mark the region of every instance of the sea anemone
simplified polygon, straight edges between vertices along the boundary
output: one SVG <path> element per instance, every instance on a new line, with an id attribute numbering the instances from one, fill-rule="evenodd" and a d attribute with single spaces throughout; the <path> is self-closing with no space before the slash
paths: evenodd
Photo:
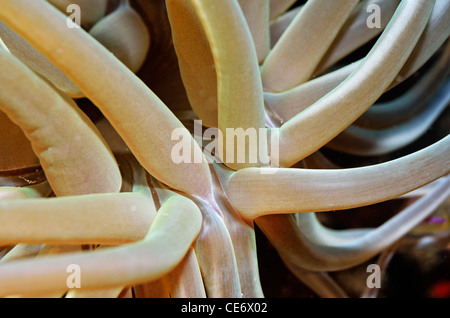
<path id="1" fill-rule="evenodd" d="M 448 135 L 449 69 L 450 2 L 446 0 L 308 0 L 95 0 L 0 0 L 0 183 L 0 297 L 228 297 L 366 297 L 389 296 L 397 275 L 388 272 L 397 256 L 406 254 L 432 273 L 437 257 L 447 249 L 450 239 L 448 199 L 450 192 L 450 140 Z M 419 295 L 441 297 L 446 273 L 430 279 Z M 224 132 L 240 130 L 245 135 L 240 139 Z M 270 259 L 282 261 L 271 266 Z M 280 277 L 291 277 L 289 284 Z"/>

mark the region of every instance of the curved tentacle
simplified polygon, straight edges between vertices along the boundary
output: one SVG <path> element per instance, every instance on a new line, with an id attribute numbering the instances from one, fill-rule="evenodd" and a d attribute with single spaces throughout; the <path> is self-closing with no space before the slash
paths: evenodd
<path id="1" fill-rule="evenodd" d="M 65 74 L 53 64 L 47 58 L 28 42 L 19 34 L 7 26 L 4 22 L 0 21 L 0 36 L 4 41 L 8 51 L 19 59 L 29 67 L 47 79 L 59 89 L 68 95 L 73 98 L 80 98 L 84 97 L 83 93 L 80 90 Z"/>
<path id="2" fill-rule="evenodd" d="M 230 236 L 223 219 L 223 213 L 214 201 L 215 206 L 211 206 L 210 203 L 193 196 L 188 196 L 200 209 L 202 217 L 202 226 L 194 245 L 196 255 L 198 263 L 202 276 L 206 294 L 209 297 L 242 297 L 238 271 L 234 249 Z M 169 198 L 175 194 L 166 188 L 158 181 L 150 178 L 150 182 L 157 192 L 162 204 Z"/>
<path id="3" fill-rule="evenodd" d="M 233 243 L 239 275 L 239 280 L 241 285 L 242 295 L 245 298 L 260 298 L 264 296 L 259 276 L 256 241 L 254 226 L 252 221 L 243 219 L 235 209 L 230 204 L 224 194 L 220 180 L 226 178 L 232 171 L 223 166 L 218 164 L 214 164 L 214 173 L 218 176 L 214 180 L 216 183 L 216 200 L 224 215 L 224 221 Z"/>
<path id="4" fill-rule="evenodd" d="M 121 184 L 120 173 L 116 162 L 109 148 L 91 121 L 77 106 L 71 99 L 58 92 L 40 77 L 16 58 L 4 50 L 0 50 L 0 64 L 3 70 L 0 75 L 0 80 L 2 87 L 0 94 L 0 109 L 5 112 L 14 123 L 21 127 L 27 137 L 31 142 L 33 150 L 38 157 L 41 165 L 54 192 L 57 196 L 105 192 L 119 192 Z M 73 157 L 72 150 L 73 146 L 78 149 L 78 155 Z"/>
<path id="5" fill-rule="evenodd" d="M 205 198 L 211 198 L 211 182 L 207 164 L 202 156 L 199 163 L 192 164 L 183 162 L 176 165 L 172 157 L 172 150 L 179 143 L 171 137 L 175 130 L 178 134 L 178 141 L 196 153 L 201 151 L 187 130 L 159 98 L 133 73 L 99 43 L 81 29 L 71 29 L 64 27 L 66 22 L 65 16 L 43 1 L 3 0 L 0 18 L 23 36 L 64 72 L 101 111 L 114 127 L 146 170 L 161 181 L 178 190 L 188 193 L 194 193 Z"/>
<path id="6" fill-rule="evenodd" d="M 199 265 L 196 256 L 195 250 L 191 247 L 184 259 L 178 264 L 176 268 L 167 275 L 167 279 L 169 286 L 170 296 L 174 298 L 206 298 L 206 293 L 202 279 Z"/>
<path id="7" fill-rule="evenodd" d="M 296 86 L 306 81 L 312 76 L 315 69 L 331 44 L 358 1 L 352 0 L 345 0 L 337 2 L 333 2 L 318 0 L 311 0 L 306 3 L 270 52 L 262 65 L 261 76 L 265 90 L 278 92 L 287 90 Z"/>
<path id="8" fill-rule="evenodd" d="M 450 44 L 447 44 L 439 59 L 432 65 L 430 70 L 425 73 L 408 91 L 396 99 L 383 103 L 377 103 L 371 107 L 360 117 L 352 124 L 356 126 L 371 129 L 379 129 L 386 128 L 405 121 L 410 118 L 426 106 L 430 99 L 442 85 L 450 71 L 448 67 L 450 63 Z"/>
<path id="9" fill-rule="evenodd" d="M 279 252 L 291 262 L 302 268 L 315 271 L 333 271 L 345 269 L 361 263 L 371 258 L 406 234 L 415 226 L 438 207 L 450 195 L 449 178 L 447 182 L 431 194 L 418 200 L 378 228 L 369 232 L 365 235 L 351 241 L 338 245 L 319 244 L 308 239 L 296 225 L 293 215 L 270 215 L 259 218 L 255 221 Z"/>
<path id="10" fill-rule="evenodd" d="M 286 259 L 284 262 L 289 270 L 300 280 L 318 295 L 323 298 L 349 298 L 346 292 L 332 279 L 328 273 L 324 272 L 316 272 L 307 270 L 295 265 Z"/>
<path id="11" fill-rule="evenodd" d="M 269 168 L 253 168 L 243 169 L 234 173 L 230 178 L 222 181 L 229 201 L 238 212 L 249 218 L 254 218 L 266 214 L 325 211 L 343 209 L 370 204 L 394 198 L 430 182 L 448 173 L 450 168 L 450 135 L 433 144 L 412 154 L 393 160 L 379 164 L 363 167 L 343 169 L 319 169 Z M 395 183 L 395 187 L 387 186 Z M 354 193 L 350 197 L 347 193 Z"/>
<path id="12" fill-rule="evenodd" d="M 251 33 L 255 47 L 259 63 L 261 64 L 265 59 L 270 49 L 270 31 L 269 22 L 270 0 L 254 1 L 242 0 L 238 0 L 240 7 L 243 12 Z"/>
<path id="13" fill-rule="evenodd" d="M 217 75 L 215 67 L 213 55 L 207 37 L 200 20 L 191 1 L 166 0 L 167 13 L 171 26 L 173 40 L 182 79 L 192 109 L 201 120 L 203 125 L 209 127 L 218 127 L 217 82 Z"/>
<path id="14" fill-rule="evenodd" d="M 213 52 L 217 74 L 218 104 L 218 127 L 224 138 L 225 147 L 220 147 L 224 151 L 220 155 L 226 165 L 236 170 L 249 166 L 261 166 L 260 162 L 251 162 L 250 155 L 252 151 L 250 142 L 245 140 L 243 148 L 247 159 L 242 163 L 235 159 L 239 144 L 234 142 L 234 136 L 229 136 L 227 129 L 242 129 L 246 131 L 250 128 L 254 129 L 265 128 L 265 122 L 264 103 L 262 95 L 262 86 L 255 47 L 252 43 L 252 37 L 244 16 L 237 2 L 227 0 L 216 2 L 197 0 L 192 1 L 203 24 Z M 266 141 L 259 142 L 260 136 L 257 136 L 259 152 L 267 153 Z M 228 43 L 233 43 L 232 47 Z"/>
<path id="15" fill-rule="evenodd" d="M 433 97 L 428 106 L 413 117 L 407 121 L 392 127 L 380 130 L 375 130 L 367 129 L 351 125 L 326 145 L 331 149 L 361 156 L 374 156 L 383 155 L 392 152 L 408 145 L 416 140 L 424 134 L 438 117 L 447 107 L 450 103 L 450 81 L 447 81 Z"/>
<path id="16" fill-rule="evenodd" d="M 140 16 L 130 5 L 127 0 L 113 12 L 94 25 L 89 31 L 92 36 L 101 43 L 129 68 L 132 72 L 136 73 L 142 66 L 149 51 L 151 42 L 150 34 L 145 24 Z"/>
<path id="17" fill-rule="evenodd" d="M 307 108 L 332 91 L 337 87 L 352 73 L 357 69 L 362 60 L 358 60 L 348 65 L 329 73 L 313 79 L 307 82 L 287 91 L 279 93 L 265 92 L 264 95 L 267 105 L 281 117 L 284 123 Z M 408 58 L 406 65 L 411 65 L 407 68 L 402 68 L 396 76 L 393 82 L 388 86 L 387 90 L 391 89 L 408 78 L 414 73 L 427 61 L 432 57 L 445 42 L 450 34 L 450 29 L 448 26 L 448 19 L 445 18 L 445 12 L 449 12 L 448 1 L 444 0 L 437 0 L 426 26 L 419 40 L 412 53 Z"/>
<path id="18" fill-rule="evenodd" d="M 361 64 L 341 85 L 303 112 L 297 115 L 282 125 L 280 131 L 280 162 L 282 166 L 288 167 L 320 148 L 347 127 L 371 106 L 382 94 L 398 73 L 416 44 L 427 23 L 435 2 L 414 2 L 402 1 L 393 18 L 380 38 Z M 321 127 L 328 127 L 319 134 L 314 132 Z M 392 41 L 400 44 L 392 47 Z"/>
<path id="19" fill-rule="evenodd" d="M 273 48 L 280 38 L 292 21 L 296 16 L 301 8 L 303 7 L 299 6 L 290 10 L 282 15 L 278 17 L 270 22 L 270 30 L 271 48 Z"/>
<path id="20" fill-rule="evenodd" d="M 7 244 L 27 243 L 32 244 L 44 243 L 73 244 L 119 244 L 142 239 L 147 233 L 155 213 L 152 200 L 145 196 L 128 193 L 119 193 L 115 194 L 98 194 L 84 195 L 56 198 L 44 198 L 20 200 L 0 200 L 0 242 Z"/>
<path id="21" fill-rule="evenodd" d="M 349 54 L 381 33 L 388 24 L 401 0 L 364 0 L 357 5 L 348 19 L 342 27 L 336 38 L 322 59 L 315 72 L 315 74 L 319 74 L 332 66 L 341 59 Z M 375 28 L 369 28 L 367 25 L 367 20 L 371 12 L 366 9 L 373 5 L 377 5 L 380 9 L 379 13 L 380 17 L 379 25 Z"/>
<path id="22" fill-rule="evenodd" d="M 26 293 L 47 292 L 66 290 L 66 284 L 67 276 L 66 269 L 69 264 L 77 264 L 83 274 L 83 283 L 80 288 L 102 288 L 126 285 L 139 282 L 155 280 L 170 272 L 183 258 L 201 229 L 201 215 L 196 205 L 189 200 L 180 196 L 171 198 L 159 209 L 147 235 L 144 240 L 116 247 L 107 248 L 92 252 L 74 253 L 69 253 L 42 258 L 4 263 L 0 265 L 0 295 L 14 295 Z"/>
<path id="23" fill-rule="evenodd" d="M 446 41 L 450 35 L 450 22 L 448 18 L 450 11 L 450 3 L 445 0 L 436 0 L 435 4 L 428 23 L 422 34 L 422 35 L 415 48 L 395 79 L 388 88 L 391 89 L 412 75 L 431 58 L 431 57 L 442 45 Z"/>

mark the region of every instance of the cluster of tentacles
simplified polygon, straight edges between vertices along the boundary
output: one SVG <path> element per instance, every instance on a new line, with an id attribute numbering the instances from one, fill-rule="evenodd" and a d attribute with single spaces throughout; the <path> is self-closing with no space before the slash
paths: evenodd
<path id="1" fill-rule="evenodd" d="M 449 69 L 450 0 L 313 0 L 297 2 L 293 0 L 47 0 L 0 0 L 0 296 L 85 297 L 252 297 L 277 296 L 265 285 L 276 273 L 268 273 L 262 258 L 267 243 L 274 247 L 285 267 L 318 297 L 376 296 L 379 290 L 366 287 L 366 264 L 378 263 L 384 276 L 395 251 L 447 250 L 450 238 L 448 206 L 440 209 L 450 194 L 450 140 L 448 135 Z M 202 149 L 208 143 L 194 135 L 194 120 L 201 120 L 204 128 L 267 129 L 269 138 L 258 140 L 258 151 L 271 157 L 271 164 L 247 161 L 214 163 Z M 181 131 L 183 145 L 202 156 L 199 163 L 173 162 L 172 151 L 181 141 L 171 138 L 173 130 Z M 67 9 L 72 2 L 81 8 L 81 28 L 69 27 Z M 80 270 L 80 286 L 70 287 L 67 282 L 73 264 Z M 378 27 L 368 27 L 372 6 L 380 7 Z M 333 223 L 340 214 L 350 214 L 342 229 Z M 351 270 L 363 266 L 363 275 Z"/>

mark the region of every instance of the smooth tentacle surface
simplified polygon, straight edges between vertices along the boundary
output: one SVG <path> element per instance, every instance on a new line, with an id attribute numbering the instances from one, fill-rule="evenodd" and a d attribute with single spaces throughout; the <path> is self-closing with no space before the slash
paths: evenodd
<path id="1" fill-rule="evenodd" d="M 440 205 L 449 195 L 448 181 L 432 195 L 422 198 L 412 206 L 384 224 L 379 228 L 346 242 L 326 244 L 323 236 L 320 242 L 303 234 L 297 226 L 293 215 L 272 215 L 259 218 L 255 221 L 269 239 L 277 248 L 280 254 L 286 261 L 302 268 L 314 271 L 335 271 L 348 268 L 364 262 L 377 254 L 400 238 L 419 222 Z M 300 218 L 301 227 L 304 221 Z M 340 236 L 335 236 L 335 238 L 339 240 Z"/>
<path id="2" fill-rule="evenodd" d="M 406 61 L 407 57 L 414 47 L 426 25 L 433 6 L 434 2 L 402 2 L 392 20 L 375 46 L 354 72 L 337 88 L 331 93 L 325 96 L 305 111 L 292 118 L 281 127 L 280 134 L 280 162 L 282 166 L 289 166 L 315 151 L 322 145 L 330 140 L 350 124 L 372 105 L 390 84 Z M 314 133 L 316 127 L 326 127 L 328 128 L 320 134 Z M 400 44 L 396 46 L 391 46 L 392 41 Z M 414 25 L 409 23 L 411 19 L 415 21 Z"/>
<path id="3" fill-rule="evenodd" d="M 442 295 L 445 273 L 435 270 L 437 264 L 449 264 L 441 256 L 450 241 L 449 187 L 450 149 L 448 122 L 449 20 L 449 0 L 351 0 L 339 1 L 317 0 L 151 0 L 0 0 L 0 273 L 0 296 L 61 298 L 228 297 L 386 297 L 399 272 L 390 271 L 403 254 L 414 259 L 428 281 L 419 297 Z M 369 265 L 379 265 L 382 288 L 373 290 L 367 280 Z"/>
<path id="4" fill-rule="evenodd" d="M 424 109 L 430 100 L 429 92 L 435 93 L 445 80 L 449 72 L 448 65 L 450 62 L 450 46 L 448 43 L 438 60 L 425 75 L 420 78 L 414 86 L 404 94 L 397 98 L 388 102 L 382 103 L 377 103 L 354 122 L 355 126 L 373 129 L 380 129 L 390 127 L 403 122 L 412 117 L 419 111 Z"/>
<path id="5" fill-rule="evenodd" d="M 119 247 L 113 247 L 90 253 L 83 253 L 58 255 L 33 261 L 25 260 L 18 262 L 4 263 L 0 269 L 1 284 L 0 291 L 1 296 L 23 294 L 23 284 L 28 285 L 31 281 L 33 288 L 26 290 L 30 293 L 66 290 L 66 267 L 71 264 L 77 264 L 83 269 L 84 287 L 89 288 L 110 286 L 110 287 L 158 278 L 173 269 L 184 256 L 188 250 L 190 245 L 198 234 L 201 224 L 201 214 L 197 207 L 186 199 L 180 197 L 169 199 L 159 210 L 145 239 L 139 242 Z M 111 281 L 111 273 L 116 277 Z M 24 275 L 25 271 L 29 275 Z"/>
<path id="6" fill-rule="evenodd" d="M 232 1 L 223 1 L 219 3 L 198 0 L 193 2 L 205 28 L 213 53 L 217 75 L 218 103 L 218 127 L 224 137 L 223 153 L 219 154 L 225 164 L 233 169 L 240 169 L 249 166 L 249 162 L 254 166 L 262 165 L 256 160 L 251 161 L 250 156 L 258 152 L 266 153 L 266 145 L 257 138 L 259 147 L 253 150 L 249 141 L 245 140 L 244 146 L 234 142 L 234 136 L 229 137 L 228 129 L 257 129 L 265 127 L 264 104 L 262 96 L 262 86 L 259 74 L 258 61 L 250 32 L 238 4 Z M 238 148 L 246 149 L 245 158 L 250 158 L 242 161 L 236 156 Z M 222 45 L 231 41 L 233 38 L 234 44 L 231 49 Z M 229 90 L 236 94 L 228 94 Z M 233 149 L 228 145 L 235 145 Z M 228 41 L 222 40 L 229 37 Z"/>
<path id="7" fill-rule="evenodd" d="M 351 0 L 330 3 L 323 7 L 323 0 L 314 0 L 307 3 L 298 14 L 294 20 L 271 51 L 264 62 L 261 73 L 264 88 L 269 91 L 283 91 L 296 86 L 308 80 L 312 75 L 315 69 L 328 48 L 331 44 L 342 26 L 357 3 L 357 1 Z M 316 38 L 321 41 L 311 41 L 311 38 Z"/>
<path id="8" fill-rule="evenodd" d="M 48 180 L 57 195 L 69 195 L 106 192 L 116 192 L 120 191 L 121 179 L 119 170 L 110 150 L 100 135 L 86 115 L 80 111 L 73 101 L 55 90 L 13 56 L 4 50 L 0 50 L 0 62 L 3 71 L 0 78 L 2 89 L 0 97 L 0 109 L 6 113 L 14 122 L 22 128 L 26 136 L 31 142 L 34 151 L 39 158 Z M 70 147 L 76 147 L 80 149 L 77 157 L 72 156 Z"/>
<path id="9" fill-rule="evenodd" d="M 46 199 L 42 198 L 25 200 L 4 200 L 0 202 L 1 233 L 0 244 L 34 243 L 85 244 L 120 244 L 143 239 L 147 233 L 155 213 L 152 200 L 148 200 L 146 197 L 129 193 L 121 193 L 119 194 L 94 194 L 88 195 Z"/>
<path id="10" fill-rule="evenodd" d="M 285 122 L 304 110 L 332 91 L 354 72 L 362 60 L 358 60 L 350 64 L 341 67 L 331 72 L 311 80 L 292 89 L 280 93 L 264 92 L 266 104 L 281 117 L 281 122 Z M 413 53 L 409 56 L 406 65 L 409 67 L 404 66 L 396 76 L 394 81 L 389 85 L 388 90 L 394 87 L 409 78 L 427 61 L 436 53 L 450 35 L 450 27 L 445 16 L 450 13 L 450 7 L 447 1 L 443 0 L 437 0 L 427 24 L 422 34 L 418 44 L 414 47 Z"/>
<path id="11" fill-rule="evenodd" d="M 144 167 L 150 171 L 156 176 L 174 188 L 210 197 L 211 185 L 207 166 L 205 161 L 195 164 L 187 164 L 183 163 L 175 165 L 171 157 L 171 151 L 175 143 L 171 137 L 174 130 L 179 128 L 180 137 L 184 137 L 188 147 L 194 148 L 194 153 L 197 146 L 187 131 L 156 95 L 128 69 L 95 40 L 90 37 L 81 29 L 70 29 L 64 27 L 66 21 L 64 16 L 43 1 L 2 1 L 1 19 L 7 23 L 39 49 L 56 65 L 65 72 L 87 97 L 95 103 L 119 133 Z M 199 182 L 191 183 L 178 178 L 179 173 L 183 174 L 192 173 L 187 179 L 203 176 Z M 146 131 L 141 130 L 143 126 L 147 127 Z M 150 149 L 160 149 L 154 152 Z M 53 34 L 49 38 L 46 34 Z M 156 127 L 153 122 L 159 123 Z"/>
<path id="12" fill-rule="evenodd" d="M 231 203 L 239 212 L 247 217 L 254 218 L 263 215 L 275 213 L 283 213 L 325 211 L 343 209 L 379 202 L 387 198 L 394 198 L 430 182 L 448 173 L 450 169 L 450 135 L 438 142 L 420 151 L 398 159 L 371 166 L 345 169 L 319 170 L 279 168 L 247 168 L 236 172 L 224 181 L 225 191 Z M 351 189 L 355 197 L 344 196 Z M 394 188 L 385 186 L 396 183 Z M 282 191 L 275 191 L 281 187 Z"/>
<path id="13" fill-rule="evenodd" d="M 382 155 L 399 149 L 408 145 L 425 133 L 442 112 L 446 109 L 450 102 L 450 83 L 448 80 L 440 89 L 429 103 L 428 107 L 424 109 L 409 120 L 392 127 L 381 130 L 371 130 L 353 126 L 349 126 L 346 130 L 331 141 L 327 146 L 332 149 L 361 156 L 373 156 Z"/>

